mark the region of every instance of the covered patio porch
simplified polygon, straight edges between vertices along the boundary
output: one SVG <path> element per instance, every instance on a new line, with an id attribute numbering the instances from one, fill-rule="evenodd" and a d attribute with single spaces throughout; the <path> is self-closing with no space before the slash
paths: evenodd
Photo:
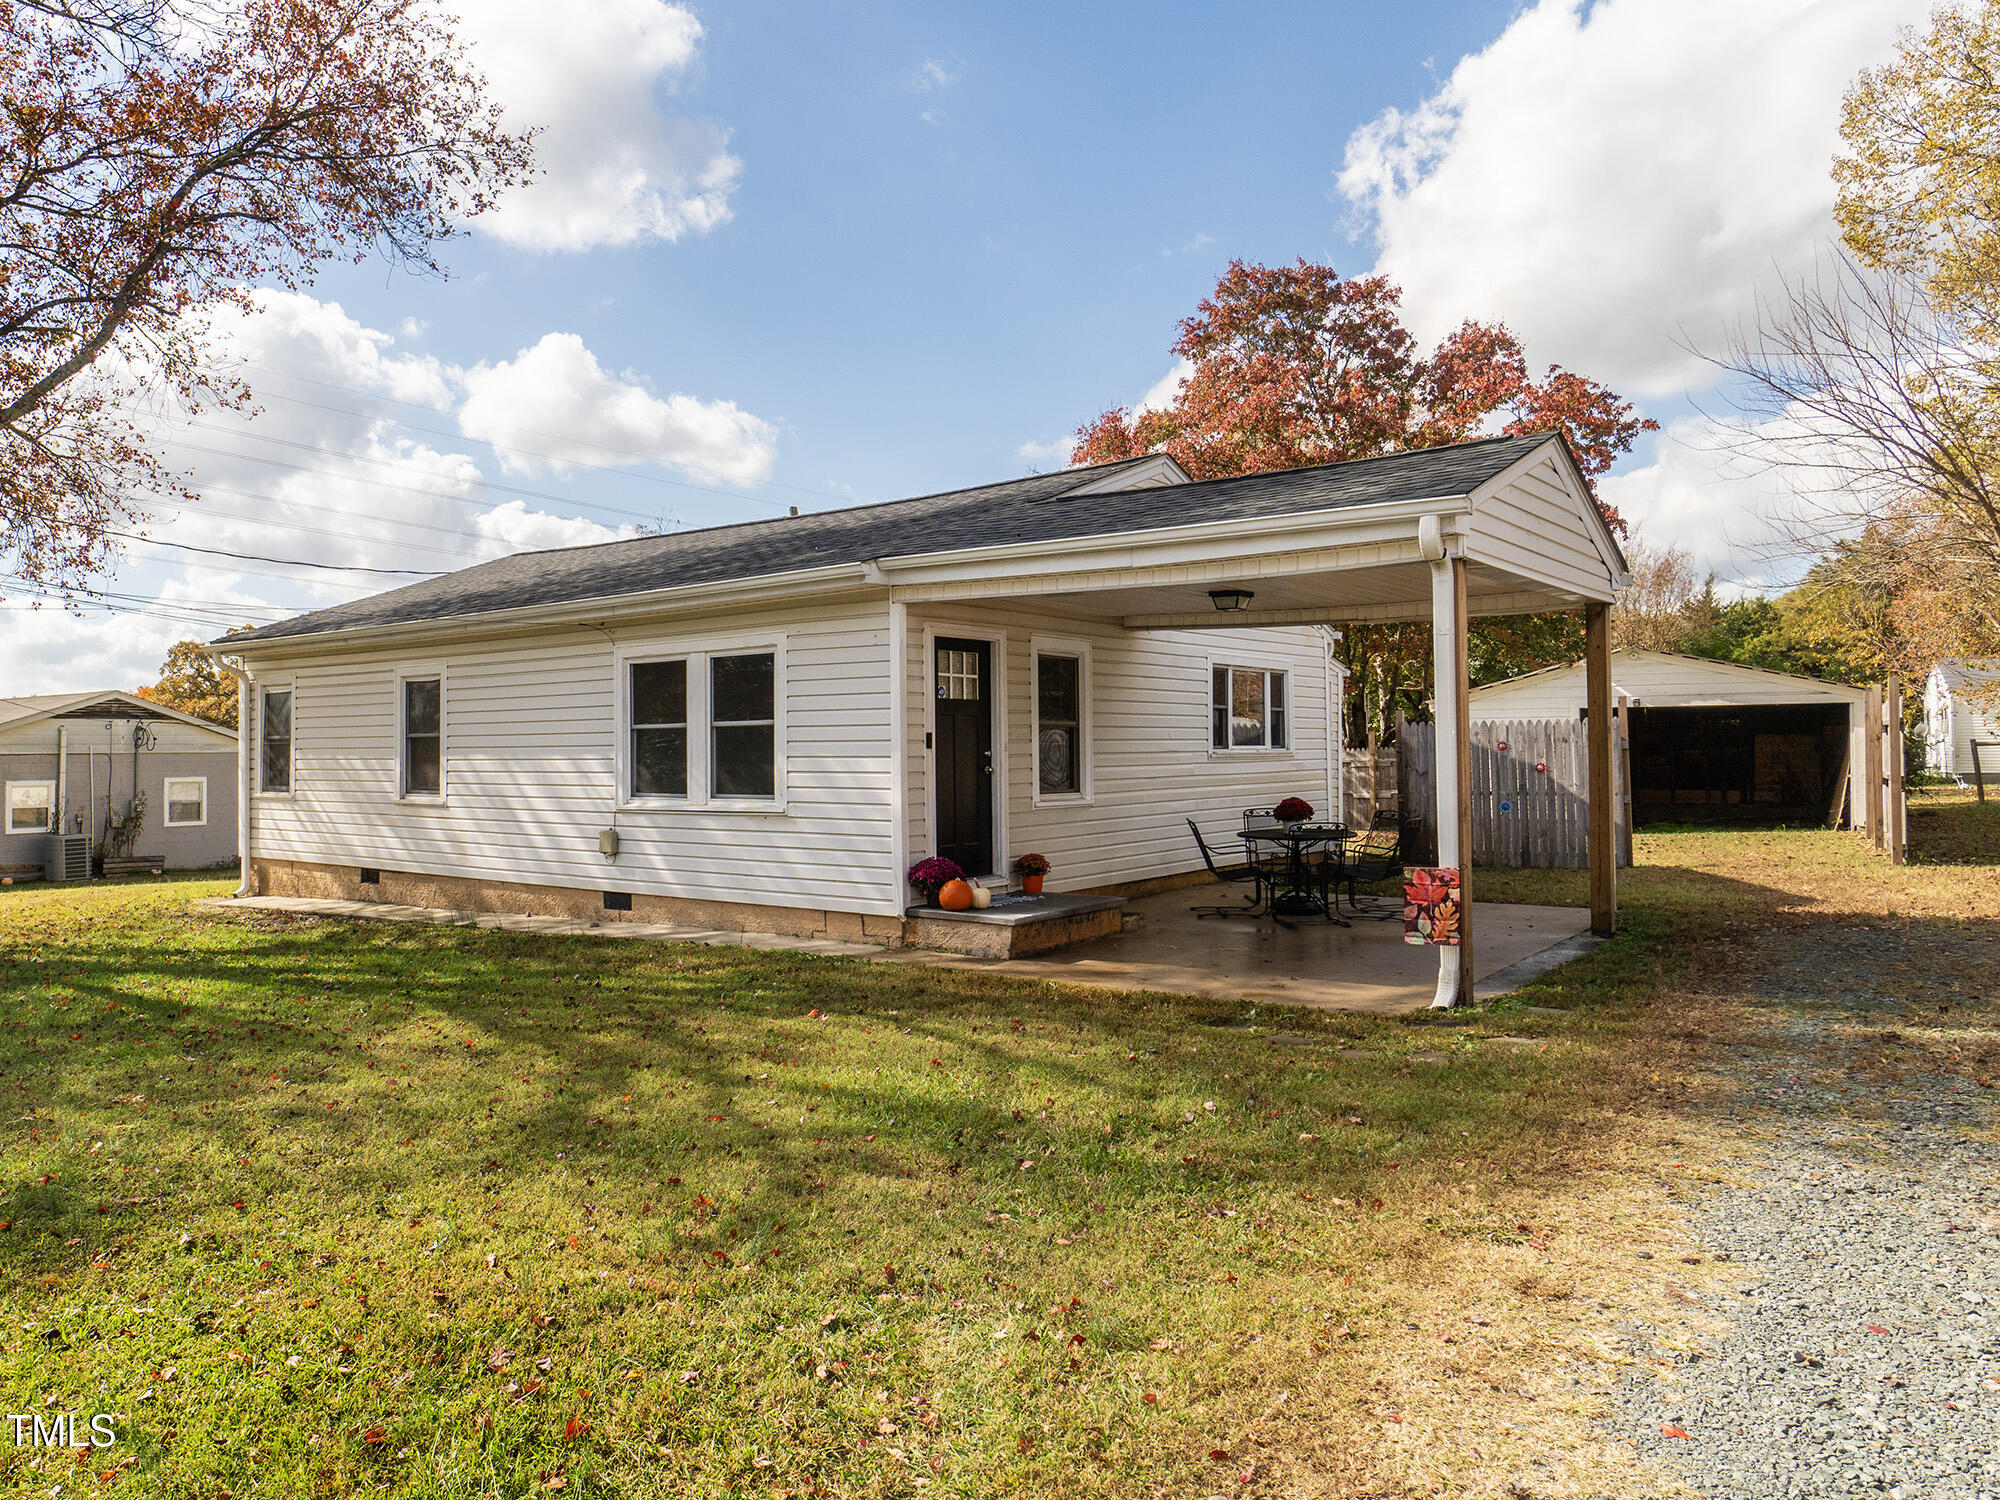
<path id="1" fill-rule="evenodd" d="M 890 588 L 891 640 L 900 643 L 891 714 L 906 730 L 896 768 L 902 863 L 945 852 L 976 873 L 1005 873 L 1010 857 L 1063 838 L 1077 876 L 1051 889 L 1122 894 L 1146 925 L 1057 953 L 989 961 L 1001 971 L 1079 982 L 1112 983 L 1268 997 L 1274 1001 L 1398 1009 L 1469 1002 L 1479 980 L 1578 935 L 1615 931 L 1608 607 L 1627 579 L 1619 552 L 1564 441 L 1551 437 L 1482 442 L 1349 464 L 1186 486 L 1196 520 L 1180 526 L 1086 531 L 880 562 L 877 580 Z M 1353 624 L 1418 621 L 1430 625 L 1438 745 L 1438 867 L 1455 873 L 1460 899 L 1456 941 L 1429 952 L 1403 944 L 1400 925 L 1379 921 L 1293 932 L 1249 916 L 1193 924 L 1187 908 L 1216 901 L 1214 888 L 1149 895 L 1128 860 L 1117 879 L 1093 879 L 1094 839 L 1156 839 L 1193 854 L 1186 821 L 1226 837 L 1237 810 L 1187 790 L 1225 767 L 1285 762 L 1292 782 L 1319 789 L 1337 819 L 1337 704 L 1330 680 L 1318 690 L 1327 719 L 1325 765 L 1306 765 L 1287 719 L 1312 699 L 1300 642 Z M 1591 902 L 1588 912 L 1478 905 L 1470 869 L 1468 624 L 1474 617 L 1575 610 L 1587 617 L 1589 683 Z M 1187 674 L 1191 640 L 1221 640 L 1204 671 L 1199 723 L 1175 695 Z M 1184 744 L 1190 731 L 1204 736 L 1205 761 L 1147 762 L 1152 742 Z M 1293 651 L 1288 671 L 1264 670 L 1253 641 L 1260 635 Z M 1179 679 L 1148 668 L 1146 642 L 1174 642 Z M 985 674 L 1001 684 L 993 706 L 960 688 Z M 1028 723 L 1008 727 L 1009 676 Z M 1241 672 L 1263 678 L 1248 700 L 1236 695 Z M 1215 673 L 1213 741 L 1208 739 L 1209 672 Z M 1061 781 L 1047 775 L 1048 756 L 1067 757 Z M 1044 654 L 1075 664 L 1044 676 Z M 1162 851 L 1162 877 L 1187 870 Z"/>

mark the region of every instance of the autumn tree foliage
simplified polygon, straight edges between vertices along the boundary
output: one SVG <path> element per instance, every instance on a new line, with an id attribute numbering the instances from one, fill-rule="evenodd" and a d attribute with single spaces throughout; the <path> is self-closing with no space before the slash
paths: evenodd
<path id="1" fill-rule="evenodd" d="M 1348 460 L 1490 436 L 1562 430 L 1588 479 L 1604 472 L 1654 423 L 1596 381 L 1555 366 L 1534 377 L 1518 340 L 1503 324 L 1468 321 L 1429 350 L 1402 323 L 1400 290 L 1384 276 L 1343 279 L 1333 267 L 1303 260 L 1274 268 L 1233 260 L 1211 295 L 1180 326 L 1172 352 L 1189 367 L 1172 405 L 1159 410 L 1110 409 L 1078 430 L 1071 462 L 1092 464 L 1164 450 L 1198 480 Z M 1385 738 L 1398 711 L 1420 716 L 1428 697 L 1429 627 L 1415 624 L 1349 627 L 1340 646 L 1353 698 L 1347 723 L 1372 742 Z M 1492 681 L 1582 653 L 1581 620 L 1565 615 L 1485 620 L 1473 630 L 1469 664 L 1475 682 Z M 1624 521 L 1600 500 L 1606 521 L 1622 535 Z"/>
<path id="2" fill-rule="evenodd" d="M 218 666 L 199 641 L 189 640 L 176 643 L 167 652 L 158 682 L 135 690 L 139 697 L 234 729 L 238 725 L 238 687 L 236 678 Z"/>
<path id="3" fill-rule="evenodd" d="M 249 397 L 241 382 L 216 376 L 206 361 L 207 316 L 221 306 L 249 307 L 254 285 L 300 286 L 322 262 L 378 254 L 420 274 L 442 274 L 433 249 L 529 172 L 530 142 L 503 130 L 482 78 L 429 0 L 188 0 L 0 0 L 0 547 L 18 580 L 41 592 L 73 590 L 106 564 L 113 529 L 147 498 L 179 491 L 149 439 L 149 425 L 163 404 L 243 406 Z"/>
<path id="4" fill-rule="evenodd" d="M 1108 410 L 1078 431 L 1071 462 L 1092 463 L 1165 450 L 1198 479 L 1349 460 L 1489 435 L 1559 430 L 1567 434 L 1587 477 L 1604 472 L 1652 423 L 1601 384 L 1555 366 L 1534 378 L 1519 342 L 1503 324 L 1468 322 L 1427 351 L 1401 321 L 1401 291 L 1382 275 L 1343 279 L 1333 267 L 1301 260 L 1292 266 L 1267 267 L 1235 260 L 1194 314 L 1182 322 L 1172 352 L 1191 367 L 1171 406 L 1149 411 Z M 1607 520 L 1622 532 L 1622 522 L 1606 507 Z"/>

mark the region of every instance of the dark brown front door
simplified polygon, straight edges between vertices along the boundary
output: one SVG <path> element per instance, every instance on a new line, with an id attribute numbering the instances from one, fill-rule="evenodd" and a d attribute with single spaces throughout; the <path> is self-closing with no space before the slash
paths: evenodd
<path id="1" fill-rule="evenodd" d="M 984 641 L 939 638 L 935 641 L 933 673 L 936 789 L 937 852 L 976 876 L 991 873 L 994 843 L 991 684 L 991 649 Z"/>

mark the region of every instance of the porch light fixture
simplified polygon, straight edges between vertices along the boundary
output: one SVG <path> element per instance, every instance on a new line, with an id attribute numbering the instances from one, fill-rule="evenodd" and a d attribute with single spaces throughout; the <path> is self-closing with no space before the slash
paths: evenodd
<path id="1" fill-rule="evenodd" d="M 1247 610 L 1254 595 L 1252 591 L 1241 589 L 1217 589 L 1208 591 L 1208 596 L 1216 609 L 1223 612 Z"/>

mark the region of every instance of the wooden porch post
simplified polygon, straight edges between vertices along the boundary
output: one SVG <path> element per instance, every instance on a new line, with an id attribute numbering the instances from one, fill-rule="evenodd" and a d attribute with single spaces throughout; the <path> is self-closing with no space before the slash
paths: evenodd
<path id="1" fill-rule="evenodd" d="M 1588 850 L 1593 934 L 1609 937 L 1616 931 L 1616 896 L 1617 826 L 1613 768 L 1617 745 L 1612 709 L 1609 604 L 1592 602 L 1586 605 L 1587 727 L 1589 754 Z"/>
<path id="2" fill-rule="evenodd" d="M 1473 998 L 1473 895 L 1470 879 L 1470 720 L 1465 563 L 1462 558 L 1433 557 L 1432 574 L 1436 796 L 1438 866 L 1459 870 L 1461 911 L 1459 945 L 1440 947 L 1440 970 L 1433 1006 L 1440 1008 L 1470 1003 Z"/>

